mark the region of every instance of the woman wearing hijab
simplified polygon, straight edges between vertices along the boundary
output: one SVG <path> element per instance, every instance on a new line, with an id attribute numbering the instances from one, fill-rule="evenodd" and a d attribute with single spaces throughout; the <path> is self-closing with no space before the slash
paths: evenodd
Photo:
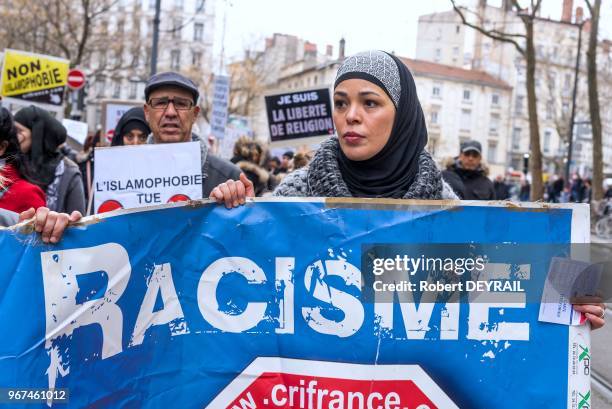
<path id="1" fill-rule="evenodd" d="M 407 67 L 394 56 L 381 51 L 368 51 L 347 58 L 339 68 L 334 87 L 334 101 L 333 118 L 338 136 L 331 137 L 322 143 L 308 166 L 287 175 L 274 192 L 274 196 L 331 197 L 373 197 L 415 199 L 458 199 L 453 191 L 442 179 L 441 174 L 429 153 L 424 149 L 428 139 L 424 116 L 417 97 L 415 83 Z M 211 194 L 211 198 L 230 207 L 244 201 L 247 185 L 243 182 L 228 182 L 218 186 Z"/>
<path id="2" fill-rule="evenodd" d="M 70 213 L 74 211 L 85 212 L 85 200 L 80 171 L 77 165 L 59 152 L 58 147 L 65 142 L 67 134 L 63 125 L 46 111 L 34 106 L 30 106 L 19 110 L 15 116 L 15 121 L 21 151 L 25 154 L 26 171 L 24 176 L 31 182 L 39 186 L 45 191 L 47 199 L 47 207 L 53 211 L 59 212 Z"/>
<path id="3" fill-rule="evenodd" d="M 145 144 L 150 133 L 150 129 L 144 115 L 144 109 L 141 107 L 134 107 L 127 111 L 120 119 L 115 129 L 111 146 L 136 145 Z"/>
<path id="4" fill-rule="evenodd" d="M 22 173 L 24 166 L 24 159 L 19 147 L 19 143 L 17 137 L 17 132 L 10 112 L 4 108 L 0 108 L 0 209 L 4 209 L 19 213 L 27 210 L 31 208 L 35 209 L 45 206 L 45 195 L 41 188 L 29 182 L 23 178 Z"/>
<path id="5" fill-rule="evenodd" d="M 352 56 L 346 59 L 339 68 L 334 86 L 334 97 L 333 119 L 337 134 L 322 143 L 308 166 L 287 175 L 274 192 L 274 196 L 309 197 L 376 197 L 413 199 L 459 199 L 447 183 L 443 181 L 441 174 L 432 158 L 424 149 L 427 142 L 427 132 L 423 112 L 417 96 L 415 83 L 407 67 L 394 56 L 380 51 L 369 51 Z M 228 181 L 217 186 L 211 193 L 210 198 L 231 208 L 244 203 L 246 197 L 254 197 L 253 185 L 242 173 L 239 181 Z M 584 313 L 594 329 L 602 327 L 605 323 L 604 318 L 605 306 L 597 301 L 589 304 L 573 305 L 576 310 Z"/>

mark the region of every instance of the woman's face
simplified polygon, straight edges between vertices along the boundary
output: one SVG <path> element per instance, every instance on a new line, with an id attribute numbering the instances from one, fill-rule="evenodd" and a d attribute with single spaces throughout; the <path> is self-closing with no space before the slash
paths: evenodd
<path id="1" fill-rule="evenodd" d="M 22 153 L 27 154 L 31 150 L 32 142 L 32 134 L 30 129 L 24 126 L 17 122 L 15 124 L 17 131 L 18 140 Z"/>
<path id="2" fill-rule="evenodd" d="M 361 79 L 349 79 L 339 83 L 334 92 L 334 100 L 333 119 L 338 134 L 340 146 L 343 152 L 350 160 L 359 161 L 370 159 L 383 149 L 389 139 L 393 125 L 396 110 L 392 101 L 383 89 L 368 81 Z"/>
<path id="3" fill-rule="evenodd" d="M 136 145 L 145 144 L 147 140 L 148 135 L 144 134 L 141 130 L 137 129 L 133 129 L 128 133 L 124 135 L 123 136 L 123 141 L 124 145 Z"/>

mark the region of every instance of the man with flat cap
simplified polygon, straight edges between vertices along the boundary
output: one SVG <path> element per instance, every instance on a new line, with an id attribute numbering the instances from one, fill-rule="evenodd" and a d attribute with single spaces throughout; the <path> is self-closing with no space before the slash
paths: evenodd
<path id="1" fill-rule="evenodd" d="M 208 142 L 200 136 L 191 132 L 200 110 L 198 104 L 199 92 L 197 87 L 191 80 L 176 72 L 162 72 L 151 77 L 148 81 L 145 88 L 145 97 L 146 103 L 144 107 L 145 116 L 151 130 L 148 142 L 157 144 L 196 141 L 200 143 L 202 164 L 202 198 L 208 198 L 212 190 L 218 185 L 229 180 L 239 180 L 241 170 L 230 162 L 211 154 L 208 149 Z"/>
<path id="2" fill-rule="evenodd" d="M 455 158 L 454 162 L 442 172 L 443 179 L 448 183 L 462 200 L 495 200 L 495 189 L 492 181 L 486 176 L 487 172 L 482 163 L 482 148 L 480 142 L 474 140 L 470 140 L 461 144 L 459 156 Z"/>

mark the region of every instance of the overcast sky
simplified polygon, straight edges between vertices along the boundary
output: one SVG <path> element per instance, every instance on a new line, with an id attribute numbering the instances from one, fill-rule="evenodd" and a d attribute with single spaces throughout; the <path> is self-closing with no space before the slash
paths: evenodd
<path id="1" fill-rule="evenodd" d="M 324 52 L 326 43 L 334 46 L 334 55 L 337 55 L 339 39 L 343 36 L 346 40 L 346 53 L 350 54 L 373 48 L 391 51 L 403 56 L 414 57 L 416 44 L 417 22 L 420 15 L 449 10 L 451 9 L 450 0 L 217 0 L 215 51 L 216 56 L 220 55 L 224 9 L 227 11 L 225 29 L 225 57 L 240 57 L 245 49 L 263 49 L 264 39 L 275 33 L 291 34 L 317 44 L 320 52 Z M 604 2 L 600 29 L 609 39 L 612 29 L 612 1 Z M 561 16 L 562 0 L 544 0 L 542 16 L 557 19 Z M 502 0 L 489 0 L 489 4 L 498 5 Z M 574 6 L 583 5 L 583 0 L 574 0 Z M 460 4 L 468 4 L 471 0 L 460 0 Z"/>

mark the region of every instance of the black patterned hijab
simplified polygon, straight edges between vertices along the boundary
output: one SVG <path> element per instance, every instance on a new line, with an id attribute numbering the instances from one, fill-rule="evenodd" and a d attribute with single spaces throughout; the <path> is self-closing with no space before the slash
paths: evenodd
<path id="1" fill-rule="evenodd" d="M 370 159 L 359 161 L 350 160 L 340 149 L 338 157 L 342 177 L 353 195 L 359 197 L 379 197 L 400 198 L 404 196 L 415 179 L 419 169 L 419 157 L 427 143 L 427 131 L 423 112 L 417 94 L 414 80 L 406 65 L 393 55 L 380 51 L 368 51 L 348 57 L 339 68 L 334 86 L 334 88 L 343 81 L 350 79 L 362 79 L 373 83 L 383 89 L 394 103 L 396 113 L 390 137 L 383 149 Z"/>
<path id="2" fill-rule="evenodd" d="M 47 111 L 35 106 L 30 106 L 20 110 L 16 113 L 14 118 L 16 122 L 31 130 L 32 136 L 32 143 L 31 150 L 25 154 L 27 169 L 26 177 L 32 182 L 45 189 L 52 183 L 55 178 L 56 167 L 62 159 L 62 155 L 58 151 L 58 147 L 65 142 L 67 136 L 67 132 L 64 126 Z"/>

